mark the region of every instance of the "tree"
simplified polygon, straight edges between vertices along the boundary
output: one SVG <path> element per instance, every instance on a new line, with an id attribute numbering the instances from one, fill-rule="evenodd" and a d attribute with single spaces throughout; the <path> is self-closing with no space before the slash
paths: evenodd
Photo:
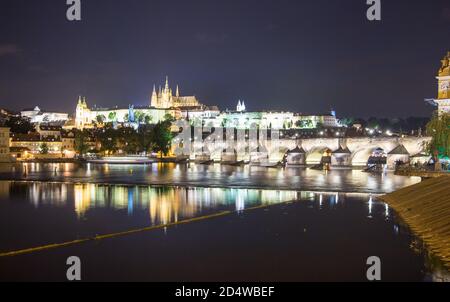
<path id="1" fill-rule="evenodd" d="M 106 118 L 104 115 L 98 115 L 96 118 L 97 123 L 102 124 L 105 122 Z"/>
<path id="2" fill-rule="evenodd" d="M 174 122 L 175 120 L 173 116 L 169 113 L 167 113 L 166 115 L 165 113 L 163 120 L 166 122 Z"/>
<path id="3" fill-rule="evenodd" d="M 153 131 L 154 126 L 145 125 L 141 125 L 138 130 L 137 134 L 138 142 L 138 148 L 139 152 L 145 152 L 147 153 L 153 151 L 155 146 L 153 137 L 154 135 L 154 129 Z"/>
<path id="4" fill-rule="evenodd" d="M 18 116 L 11 116 L 6 120 L 4 124 L 6 128 L 7 127 L 10 128 L 11 133 L 26 134 L 30 132 L 34 132 L 35 130 L 34 126 L 31 123 L 29 119 L 20 117 Z"/>
<path id="5" fill-rule="evenodd" d="M 120 128 L 118 135 L 118 141 L 120 145 L 125 153 L 130 154 L 135 154 L 141 151 L 140 145 L 139 142 L 139 135 L 134 128 L 130 127 Z"/>
<path id="6" fill-rule="evenodd" d="M 49 148 L 47 144 L 47 142 L 46 144 L 45 142 L 41 144 L 39 149 L 39 153 L 42 154 L 48 154 L 49 152 Z"/>
<path id="7" fill-rule="evenodd" d="M 344 118 L 340 120 L 341 124 L 344 125 L 348 127 L 350 127 L 355 123 L 355 119 L 353 118 Z"/>
<path id="8" fill-rule="evenodd" d="M 312 120 L 308 119 L 309 120 L 299 120 L 295 123 L 296 127 L 301 128 L 313 128 L 313 124 Z"/>
<path id="9" fill-rule="evenodd" d="M 81 156 L 88 152 L 89 148 L 88 143 L 87 145 L 88 139 L 88 134 L 86 130 L 82 130 L 84 131 L 77 131 L 75 132 L 75 136 L 74 147 L 76 152 Z"/>
<path id="10" fill-rule="evenodd" d="M 433 117 L 426 127 L 427 135 L 431 136 L 432 140 L 426 145 L 428 153 L 433 156 L 435 163 L 439 163 L 439 158 L 446 157 L 450 157 L 450 114 L 443 114 L 440 118 L 436 112 Z M 438 165 L 435 166 L 438 167 Z"/>
<path id="11" fill-rule="evenodd" d="M 140 123 L 138 124 L 144 123 L 146 115 L 143 111 L 139 110 L 138 110 L 136 111 L 135 112 L 135 122 Z"/>
<path id="12" fill-rule="evenodd" d="M 117 113 L 115 112 L 110 112 L 108 116 L 109 121 L 113 121 L 112 122 L 116 121 Z"/>
<path id="13" fill-rule="evenodd" d="M 106 127 L 99 132 L 98 136 L 101 146 L 100 150 L 104 153 L 113 153 L 117 151 L 118 134 L 116 130 L 112 127 Z"/>
<path id="14" fill-rule="evenodd" d="M 144 123 L 148 125 L 149 124 L 152 122 L 153 118 L 151 115 L 145 115 L 144 119 Z"/>
<path id="15" fill-rule="evenodd" d="M 157 152 L 160 152 L 161 156 L 166 155 L 169 153 L 171 146 L 171 142 L 173 138 L 173 136 L 170 130 L 171 126 L 171 122 L 169 121 L 165 121 L 163 122 L 158 122 L 153 129 L 152 134 L 153 141 L 154 145 L 153 146 L 153 150 Z"/>
<path id="16" fill-rule="evenodd" d="M 229 118 L 225 118 L 227 117 L 223 118 L 222 123 L 222 127 L 224 128 L 228 127 L 229 122 Z"/>

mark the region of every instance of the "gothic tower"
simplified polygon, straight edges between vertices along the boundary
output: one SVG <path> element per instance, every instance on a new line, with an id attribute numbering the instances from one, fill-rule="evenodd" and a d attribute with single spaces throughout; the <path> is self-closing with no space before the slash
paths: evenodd
<path id="1" fill-rule="evenodd" d="M 154 84 L 153 89 L 153 90 L 151 98 L 151 107 L 159 108 L 158 107 L 158 96 L 156 91 L 156 87 Z"/>
<path id="2" fill-rule="evenodd" d="M 438 82 L 438 97 L 434 100 L 436 104 L 437 102 L 439 115 L 441 115 L 444 113 L 450 113 L 450 51 L 448 51 L 446 56 L 441 61 L 442 65 L 439 70 L 437 78 Z"/>

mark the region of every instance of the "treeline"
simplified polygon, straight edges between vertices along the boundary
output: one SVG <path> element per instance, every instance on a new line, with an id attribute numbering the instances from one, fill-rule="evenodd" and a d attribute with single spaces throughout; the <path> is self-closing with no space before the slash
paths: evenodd
<path id="1" fill-rule="evenodd" d="M 111 125 L 107 125 L 103 128 L 87 129 L 75 131 L 75 150 L 82 156 L 88 153 L 100 153 L 106 155 L 114 154 L 121 151 L 127 154 L 134 154 L 155 152 L 161 155 L 167 155 L 171 147 L 171 142 L 174 136 L 171 131 L 171 121 L 164 121 L 153 125 L 148 125 L 142 126 L 137 129 L 130 127 L 123 127 L 115 128 Z"/>
<path id="2" fill-rule="evenodd" d="M 35 127 L 34 126 L 30 121 L 29 119 L 18 116 L 6 116 L 1 118 L 0 126 L 10 128 L 10 132 L 12 133 L 21 134 L 27 134 L 35 131 Z"/>
<path id="3" fill-rule="evenodd" d="M 416 131 L 419 129 L 425 130 L 427 124 L 431 119 L 428 117 L 419 117 L 397 118 L 383 118 L 371 117 L 367 119 L 359 118 L 347 118 L 341 119 L 341 123 L 350 127 L 354 124 L 361 124 L 365 128 L 377 129 L 390 130 L 397 133 L 409 133 L 412 131 Z"/>

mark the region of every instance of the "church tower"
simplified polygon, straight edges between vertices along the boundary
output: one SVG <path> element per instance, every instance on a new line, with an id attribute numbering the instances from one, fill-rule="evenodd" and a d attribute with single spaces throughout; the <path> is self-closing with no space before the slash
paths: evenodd
<path id="1" fill-rule="evenodd" d="M 87 105 L 86 98 L 82 98 L 80 95 L 77 103 L 75 120 L 76 128 L 81 129 L 83 129 L 86 125 L 90 124 L 90 110 Z"/>
<path id="2" fill-rule="evenodd" d="M 159 108 L 158 107 L 158 96 L 156 91 L 156 87 L 154 84 L 153 89 L 153 90 L 151 98 L 151 107 Z"/>
<path id="3" fill-rule="evenodd" d="M 450 51 L 448 51 L 446 56 L 441 61 L 442 65 L 439 70 L 437 78 L 438 82 L 438 97 L 433 101 L 438 105 L 438 109 L 439 115 L 446 113 L 450 114 Z"/>

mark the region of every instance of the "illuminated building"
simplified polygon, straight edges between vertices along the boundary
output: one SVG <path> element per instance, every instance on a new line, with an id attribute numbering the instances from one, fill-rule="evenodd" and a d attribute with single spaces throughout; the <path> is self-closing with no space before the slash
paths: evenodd
<path id="1" fill-rule="evenodd" d="M 104 123 L 117 123 L 132 124 L 136 125 L 146 123 L 156 123 L 165 119 L 170 116 L 176 119 L 185 119 L 190 121 L 194 125 L 204 125 L 208 127 L 224 127 L 249 128 L 253 125 L 266 128 L 285 129 L 297 128 L 312 129 L 319 126 L 328 127 L 340 127 L 339 123 L 334 113 L 322 115 L 306 115 L 290 112 L 283 112 L 261 111 L 252 112 L 248 111 L 245 102 L 239 101 L 235 111 L 227 111 L 221 112 L 217 106 L 206 106 L 200 103 L 195 96 L 180 96 L 180 90 L 177 85 L 175 95 L 169 85 L 168 79 L 166 78 L 165 86 L 157 91 L 154 85 L 149 107 L 140 107 L 130 106 L 127 108 L 89 108 L 85 98 L 79 97 L 76 109 L 76 113 L 74 127 L 79 129 L 92 127 L 95 125 L 100 126 Z"/>
<path id="2" fill-rule="evenodd" d="M 9 145 L 9 141 L 10 129 L 5 127 L 0 127 L 0 162 L 10 162 L 11 160 Z"/>
<path id="3" fill-rule="evenodd" d="M 131 106 L 128 108 L 89 108 L 85 98 L 80 97 L 77 104 L 75 120 L 75 128 L 81 129 L 86 128 L 91 128 L 96 124 L 100 126 L 104 123 L 135 123 L 139 124 L 142 123 L 156 123 L 164 120 L 169 115 L 176 118 L 182 117 L 180 110 L 175 108 L 171 109 L 159 109 L 148 107 L 137 107 Z M 130 117 L 135 119 L 130 119 Z"/>
<path id="4" fill-rule="evenodd" d="M 176 94 L 174 95 L 171 88 L 169 86 L 169 81 L 167 76 L 165 84 L 164 89 L 159 88 L 158 93 L 156 90 L 156 86 L 154 85 L 152 94 L 151 99 L 151 107 L 160 109 L 177 108 L 183 109 L 189 107 L 193 108 L 203 106 L 199 102 L 195 96 L 180 96 L 180 90 L 177 84 L 176 90 Z"/>
<path id="5" fill-rule="evenodd" d="M 448 51 L 446 56 L 441 60 L 442 65 L 438 72 L 437 81 L 438 79 L 438 95 L 437 99 L 427 100 L 438 107 L 438 112 L 439 116 L 445 113 L 450 113 L 450 51 Z"/>
<path id="6" fill-rule="evenodd" d="M 208 107 L 200 103 L 195 96 L 180 96 L 178 85 L 174 96 L 167 78 L 164 89 L 159 89 L 158 93 L 154 87 L 151 97 L 150 106 L 137 107 L 133 106 L 126 108 L 89 108 L 85 98 L 79 97 L 76 109 L 75 122 L 74 127 L 80 129 L 92 127 L 96 124 L 100 125 L 104 123 L 121 123 L 137 125 L 142 124 L 154 124 L 164 120 L 169 116 L 176 119 L 186 118 L 187 119 L 213 117 L 219 114 L 218 107 Z"/>
<path id="7" fill-rule="evenodd" d="M 31 124 L 32 123 L 48 123 L 65 122 L 69 120 L 69 116 L 68 113 L 50 112 L 45 111 L 41 110 L 37 105 L 34 109 L 26 109 L 21 111 L 21 117 L 27 118 L 30 119 Z"/>
<path id="8" fill-rule="evenodd" d="M 11 137 L 11 141 L 10 146 L 16 150 L 28 150 L 28 156 L 34 158 L 62 158 L 62 142 L 60 137 L 41 137 L 36 133 L 34 134 L 13 134 Z M 48 152 L 44 154 L 41 153 L 43 148 L 44 144 L 48 147 Z"/>

